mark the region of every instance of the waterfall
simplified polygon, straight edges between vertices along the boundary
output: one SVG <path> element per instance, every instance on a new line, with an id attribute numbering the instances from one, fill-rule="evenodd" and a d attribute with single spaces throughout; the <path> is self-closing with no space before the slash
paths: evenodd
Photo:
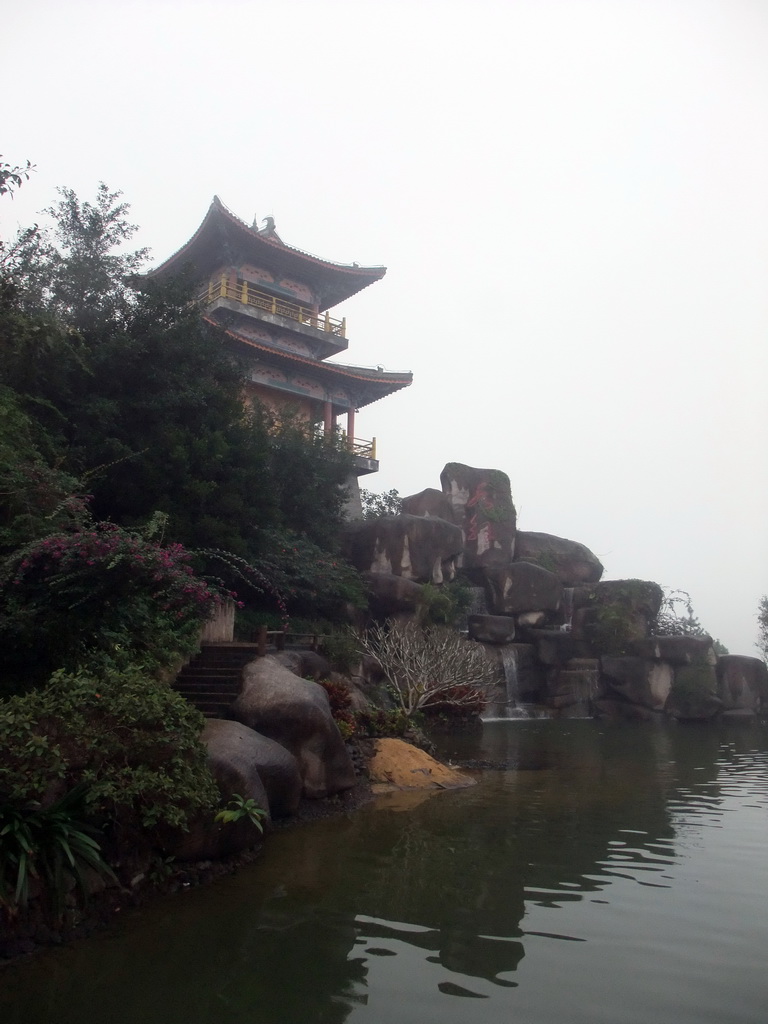
<path id="1" fill-rule="evenodd" d="M 572 627 L 574 596 L 575 587 L 563 587 L 561 607 L 563 616 L 563 625 L 560 627 L 563 632 L 571 632 Z"/>
<path id="2" fill-rule="evenodd" d="M 484 720 L 515 719 L 528 717 L 526 712 L 518 703 L 519 688 L 518 677 L 518 652 L 515 644 L 504 644 L 499 647 L 501 673 L 503 678 L 499 688 L 501 692 L 499 701 L 489 705 L 486 713 L 482 716 Z"/>
<path id="3" fill-rule="evenodd" d="M 516 647 L 509 645 L 503 645 L 500 649 L 502 669 L 505 683 L 506 701 L 506 713 L 501 717 L 511 717 L 510 711 L 517 706 L 518 694 L 518 659 Z"/>

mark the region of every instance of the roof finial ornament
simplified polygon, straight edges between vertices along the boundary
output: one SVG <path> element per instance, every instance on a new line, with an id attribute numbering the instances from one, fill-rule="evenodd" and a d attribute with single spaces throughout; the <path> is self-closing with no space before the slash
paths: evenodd
<path id="1" fill-rule="evenodd" d="M 261 229 L 259 233 L 265 236 L 270 237 L 276 235 L 275 220 L 273 216 L 268 216 L 262 219 L 265 227 Z"/>

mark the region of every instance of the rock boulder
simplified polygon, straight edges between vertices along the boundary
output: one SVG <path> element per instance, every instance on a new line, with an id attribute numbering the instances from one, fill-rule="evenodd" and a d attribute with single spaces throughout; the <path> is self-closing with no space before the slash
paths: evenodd
<path id="1" fill-rule="evenodd" d="M 450 502 L 454 522 L 462 527 L 464 542 L 461 566 L 469 572 L 486 567 L 508 565 L 513 558 L 516 528 L 516 513 L 511 495 L 509 477 L 498 470 L 473 468 L 459 463 L 448 463 L 441 474 L 442 490 Z"/>
<path id="2" fill-rule="evenodd" d="M 239 723 L 215 720 L 206 723 L 200 739 L 207 748 L 208 762 L 220 792 L 222 806 L 226 806 L 235 795 L 251 800 L 266 812 L 265 827 L 270 823 L 270 804 L 268 795 L 259 770 L 259 762 L 264 760 L 263 738 Z M 261 839 L 261 831 L 246 818 L 233 823 L 219 823 L 214 820 L 215 811 L 209 815 L 199 817 L 171 850 L 178 860 L 220 859 L 257 845 Z M 298 770 L 294 762 L 294 771 L 298 782 Z M 290 774 L 290 769 L 286 764 L 286 775 Z M 292 762 L 290 755 L 283 751 Z"/>
<path id="3" fill-rule="evenodd" d="M 760 659 L 746 656 L 724 655 L 717 660 L 717 671 L 718 695 L 728 711 L 745 710 L 757 713 L 768 709 L 768 666 Z"/>
<path id="4" fill-rule="evenodd" d="M 460 529 L 452 523 L 439 518 L 405 515 L 385 516 L 347 524 L 344 537 L 344 551 L 347 558 L 359 571 L 397 576 L 420 582 L 442 583 L 445 579 L 452 579 L 455 572 L 455 559 L 461 554 L 463 541 Z"/>
<path id="5" fill-rule="evenodd" d="M 516 562 L 507 566 L 487 567 L 483 573 L 486 586 L 486 598 L 489 609 L 494 615 L 513 615 L 527 612 L 557 610 L 561 605 L 563 590 L 560 580 L 552 573 L 538 566 L 524 562 Z"/>
<path id="6" fill-rule="evenodd" d="M 434 488 L 427 488 L 419 493 L 402 498 L 402 512 L 409 515 L 438 518 L 451 522 L 453 521 L 453 512 L 451 504 L 443 492 Z"/>
<path id="7" fill-rule="evenodd" d="M 327 694 L 319 684 L 299 678 L 270 656 L 250 662 L 243 671 L 243 687 L 230 712 L 237 720 L 282 745 L 297 759 L 301 777 L 304 796 L 313 799 L 326 797 L 350 788 L 355 784 L 354 771 L 350 757 L 331 714 Z"/>
<path id="8" fill-rule="evenodd" d="M 599 582 L 603 572 L 603 566 L 594 554 L 583 544 L 545 533 L 518 531 L 515 540 L 515 561 L 531 562 L 554 573 L 564 586 L 570 587 Z"/>

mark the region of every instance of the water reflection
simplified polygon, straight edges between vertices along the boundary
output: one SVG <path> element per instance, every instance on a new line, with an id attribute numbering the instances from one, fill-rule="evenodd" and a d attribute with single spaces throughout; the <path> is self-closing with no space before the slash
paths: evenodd
<path id="1" fill-rule="evenodd" d="M 715 903 L 727 881 L 703 895 L 693 884 L 721 874 L 736 857 L 747 885 L 755 874 L 755 836 L 768 808 L 768 745 L 764 726 L 697 729 L 531 720 L 488 724 L 480 736 L 444 739 L 445 754 L 514 765 L 514 770 L 484 772 L 478 787 L 424 798 L 392 796 L 352 817 L 272 836 L 260 864 L 205 891 L 189 893 L 131 917 L 114 933 L 0 973 L 0 1018 L 7 1024 L 161 1021 L 165 1024 L 304 1024 L 310 1022 L 443 1020 L 493 1024 L 527 1011 L 541 1020 L 639 1020 L 660 1019 L 658 1000 L 675 1007 L 675 1020 L 702 1023 L 719 1005 L 705 957 L 716 957 L 726 993 L 739 980 L 740 1014 L 722 1018 L 746 1024 L 758 999 L 750 961 L 768 938 L 764 922 L 750 925 L 750 950 L 735 931 L 729 940 L 738 959 L 724 975 L 724 944 L 710 950 L 691 935 L 692 907 L 706 906 L 722 936 L 729 902 Z M 731 842 L 735 822 L 748 839 L 743 848 L 713 846 L 711 866 L 700 865 L 688 886 L 688 866 L 720 831 Z M 653 964 L 654 986 L 624 967 Z M 706 999 L 687 994 L 687 972 L 695 972 Z"/>

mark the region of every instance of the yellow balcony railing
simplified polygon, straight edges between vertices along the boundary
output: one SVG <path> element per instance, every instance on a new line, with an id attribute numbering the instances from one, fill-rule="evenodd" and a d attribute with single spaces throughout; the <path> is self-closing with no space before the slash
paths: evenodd
<path id="1" fill-rule="evenodd" d="M 328 312 L 320 313 L 261 291 L 246 281 L 233 283 L 226 275 L 212 280 L 199 296 L 199 302 L 209 305 L 220 298 L 226 298 L 267 312 L 294 320 L 302 324 L 344 339 L 346 335 L 346 319 L 337 320 L 329 316 Z"/>
<path id="2" fill-rule="evenodd" d="M 376 437 L 369 441 L 356 438 L 347 437 L 346 439 L 348 448 L 351 453 L 357 456 L 376 461 Z"/>

